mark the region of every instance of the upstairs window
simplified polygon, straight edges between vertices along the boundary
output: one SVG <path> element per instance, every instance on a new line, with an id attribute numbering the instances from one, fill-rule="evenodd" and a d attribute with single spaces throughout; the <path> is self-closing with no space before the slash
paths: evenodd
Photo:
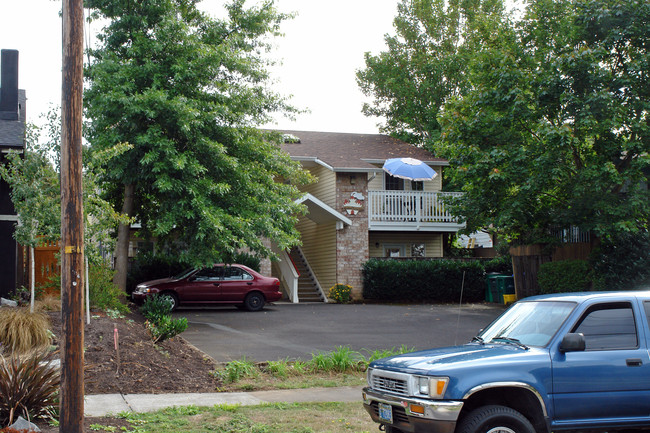
<path id="1" fill-rule="evenodd" d="M 399 178 L 392 176 L 387 173 L 385 173 L 385 190 L 397 190 L 399 191 L 404 190 L 404 179 Z"/>

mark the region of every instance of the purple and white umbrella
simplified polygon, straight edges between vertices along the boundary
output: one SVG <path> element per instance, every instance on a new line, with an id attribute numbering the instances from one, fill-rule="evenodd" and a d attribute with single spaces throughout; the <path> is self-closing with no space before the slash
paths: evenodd
<path id="1" fill-rule="evenodd" d="M 433 169 L 423 162 L 417 159 L 411 158 L 393 158 L 385 161 L 383 168 L 386 172 L 393 176 L 404 179 L 416 181 L 428 181 L 433 179 L 437 174 Z"/>

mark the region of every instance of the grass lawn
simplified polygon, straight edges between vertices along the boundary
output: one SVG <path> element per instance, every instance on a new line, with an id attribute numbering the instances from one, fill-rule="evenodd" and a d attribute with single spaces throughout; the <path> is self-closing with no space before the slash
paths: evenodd
<path id="1" fill-rule="evenodd" d="M 222 405 L 211 407 L 198 407 L 194 406 L 171 408 L 152 413 L 120 414 L 132 424 L 130 428 L 112 429 L 110 425 L 90 425 L 93 430 L 151 433 L 167 433 L 172 432 L 195 433 L 213 432 L 228 433 L 313 433 L 317 432 L 350 433 L 373 432 L 377 430 L 377 424 L 371 421 L 360 400 L 358 404 L 344 403 L 279 403 L 256 406 Z"/>

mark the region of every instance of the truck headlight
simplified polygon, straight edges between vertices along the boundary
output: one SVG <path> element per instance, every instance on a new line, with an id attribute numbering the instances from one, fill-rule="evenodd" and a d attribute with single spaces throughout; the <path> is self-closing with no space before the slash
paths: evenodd
<path id="1" fill-rule="evenodd" d="M 449 378 L 445 377 L 417 377 L 418 394 L 422 395 L 426 395 L 430 397 L 435 399 L 439 399 L 443 398 L 445 393 Z"/>
<path id="2" fill-rule="evenodd" d="M 367 368 L 367 383 L 369 387 L 371 387 L 373 386 L 372 379 L 372 373 L 373 369 L 371 368 Z"/>

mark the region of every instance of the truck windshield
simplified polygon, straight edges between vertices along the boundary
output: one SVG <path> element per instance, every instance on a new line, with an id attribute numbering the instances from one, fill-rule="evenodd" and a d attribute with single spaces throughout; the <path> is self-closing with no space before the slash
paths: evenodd
<path id="1" fill-rule="evenodd" d="M 479 334 L 480 340 L 486 343 L 504 343 L 508 341 L 516 341 L 526 346 L 546 346 L 575 307 L 576 303 L 557 301 L 530 301 L 517 303 L 507 310 Z"/>

